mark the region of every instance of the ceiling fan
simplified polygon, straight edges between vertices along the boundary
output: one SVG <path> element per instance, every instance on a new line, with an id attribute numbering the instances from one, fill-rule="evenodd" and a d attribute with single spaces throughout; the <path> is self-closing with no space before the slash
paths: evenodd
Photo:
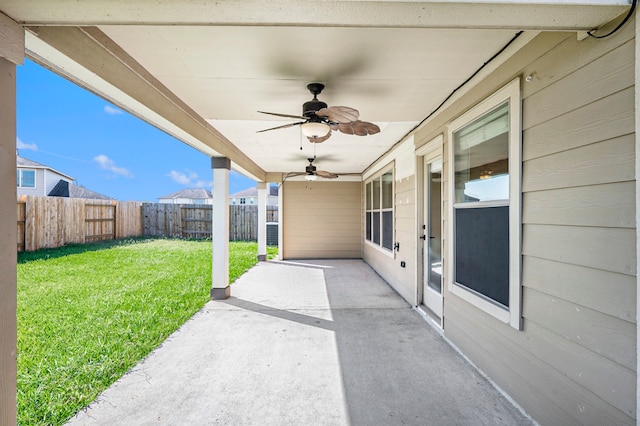
<path id="1" fill-rule="evenodd" d="M 285 177 L 291 177 L 304 175 L 306 180 L 312 181 L 317 179 L 317 177 L 328 179 L 334 179 L 339 177 L 337 174 L 330 172 L 319 170 L 317 170 L 316 166 L 312 163 L 316 158 L 315 156 L 312 158 L 308 158 L 309 164 L 305 168 L 305 172 L 294 172 L 290 173 Z"/>
<path id="2" fill-rule="evenodd" d="M 303 104 L 303 112 L 301 116 L 269 112 L 257 111 L 261 113 L 283 117 L 300 119 L 301 121 L 258 131 L 258 133 L 273 130 L 286 128 L 300 125 L 302 133 L 313 143 L 320 143 L 326 141 L 331 135 L 331 130 L 338 130 L 345 134 L 363 136 L 375 134 L 380 132 L 380 128 L 376 125 L 372 123 L 359 120 L 359 111 L 351 107 L 339 106 L 327 106 L 327 104 L 317 99 L 317 95 L 321 93 L 325 86 L 320 83 L 311 83 L 307 85 L 308 90 L 314 95 L 313 99 Z"/>

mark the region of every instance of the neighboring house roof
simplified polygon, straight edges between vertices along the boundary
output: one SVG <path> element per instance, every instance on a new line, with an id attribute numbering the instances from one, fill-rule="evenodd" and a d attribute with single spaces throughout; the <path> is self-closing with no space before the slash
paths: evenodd
<path id="1" fill-rule="evenodd" d="M 258 189 L 256 187 L 252 187 L 246 189 L 230 195 L 229 197 L 232 198 L 253 197 L 257 197 L 258 193 Z M 268 195 L 273 196 L 278 196 L 278 186 L 269 186 L 269 191 Z"/>
<path id="2" fill-rule="evenodd" d="M 48 195 L 52 196 L 74 198 L 92 199 L 113 200 L 113 198 L 104 195 L 88 189 L 83 186 L 70 183 L 63 180 L 60 180 Z"/>
<path id="3" fill-rule="evenodd" d="M 17 167 L 20 168 L 44 169 L 48 169 L 72 181 L 75 179 L 68 175 L 50 167 L 29 159 L 22 157 L 17 154 L 16 159 Z"/>
<path id="4" fill-rule="evenodd" d="M 160 199 L 174 199 L 178 198 L 193 199 L 209 199 L 213 198 L 211 192 L 205 189 L 201 188 L 191 188 L 189 189 L 185 189 L 163 196 L 157 198 Z"/>

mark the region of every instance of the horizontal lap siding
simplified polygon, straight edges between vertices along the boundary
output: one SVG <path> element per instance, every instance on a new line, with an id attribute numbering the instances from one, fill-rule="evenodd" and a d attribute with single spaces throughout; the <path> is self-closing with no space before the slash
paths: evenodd
<path id="1" fill-rule="evenodd" d="M 572 419 L 581 423 L 604 424 L 633 424 L 636 410 L 636 317 L 635 142 L 633 112 L 634 98 L 634 41 L 631 37 L 633 25 L 629 25 L 618 39 L 604 43 L 593 40 L 577 41 L 571 37 L 531 65 L 531 69 L 541 69 L 547 77 L 530 88 L 524 85 L 523 117 L 523 299 L 524 335 L 515 336 L 513 344 L 524 347 L 529 362 L 537 362 L 548 377 L 547 391 L 555 392 L 552 400 Z"/>
<path id="2" fill-rule="evenodd" d="M 452 294 L 444 287 L 444 332 L 457 346 L 538 421 L 545 424 L 635 424 L 636 404 L 636 242 L 635 215 L 634 26 L 633 20 L 608 39 L 578 41 L 573 33 L 542 33 L 463 97 L 444 110 L 421 130 L 416 140 L 429 140 L 440 132 L 445 134 L 444 153 L 448 153 L 446 124 L 517 76 L 533 76 L 531 83 L 522 81 L 523 110 L 522 245 L 523 331 L 515 330 Z M 448 226 L 449 201 L 445 198 L 443 225 Z M 445 157 L 445 176 L 450 165 Z"/>
<path id="3" fill-rule="evenodd" d="M 614 424 L 633 424 L 636 410 L 636 323 L 635 139 L 633 114 L 634 96 L 634 40 L 627 35 L 604 52 L 594 45 L 591 61 L 574 70 L 566 69 L 566 75 L 553 73 L 552 62 L 546 62 L 556 79 L 529 96 L 525 94 L 523 108 L 523 318 L 528 339 L 519 339 L 517 344 L 530 343 L 534 337 L 539 343 L 528 346 L 530 357 L 535 357 L 564 383 L 554 400 L 568 415 L 582 423 Z M 572 62 L 571 46 L 582 44 L 573 40 L 568 40 L 547 56 L 570 55 L 563 63 Z"/>
<path id="4" fill-rule="evenodd" d="M 359 182 L 301 182 L 289 181 L 282 186 L 283 194 L 283 244 L 284 248 L 283 259 L 302 258 L 362 258 L 362 220 L 363 216 L 361 197 L 363 185 Z"/>

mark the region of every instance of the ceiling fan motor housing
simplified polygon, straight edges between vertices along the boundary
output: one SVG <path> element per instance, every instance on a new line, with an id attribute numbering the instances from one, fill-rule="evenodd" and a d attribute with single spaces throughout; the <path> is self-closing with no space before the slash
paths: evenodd
<path id="1" fill-rule="evenodd" d="M 324 102 L 315 99 L 312 100 L 304 103 L 303 106 L 303 111 L 302 115 L 306 117 L 316 116 L 315 115 L 315 113 L 319 110 L 323 108 L 327 108 L 327 104 Z"/>
<path id="2" fill-rule="evenodd" d="M 316 167 L 314 165 L 310 164 L 308 165 L 307 165 L 305 169 L 307 174 L 310 175 L 314 174 L 316 170 Z"/>
<path id="3" fill-rule="evenodd" d="M 323 108 L 327 108 L 327 104 L 317 99 L 317 95 L 321 93 L 325 86 L 321 83 L 311 83 L 307 85 L 307 88 L 314 96 L 312 100 L 304 103 L 303 106 L 303 116 L 308 117 L 314 116 L 317 111 Z"/>

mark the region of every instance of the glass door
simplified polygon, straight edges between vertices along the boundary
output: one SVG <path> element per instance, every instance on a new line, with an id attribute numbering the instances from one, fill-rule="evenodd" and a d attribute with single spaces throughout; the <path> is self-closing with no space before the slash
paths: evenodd
<path id="1" fill-rule="evenodd" d="M 439 157 L 425 161 L 425 179 L 424 210 L 425 214 L 424 223 L 424 233 L 423 237 L 424 243 L 423 252 L 424 260 L 423 304 L 432 314 L 442 319 L 443 302 L 442 295 L 442 159 Z"/>

